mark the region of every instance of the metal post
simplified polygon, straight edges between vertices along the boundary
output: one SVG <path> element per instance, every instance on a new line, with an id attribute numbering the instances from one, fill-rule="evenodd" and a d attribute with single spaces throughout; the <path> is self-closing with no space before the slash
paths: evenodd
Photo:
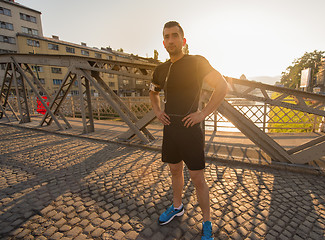
<path id="1" fill-rule="evenodd" d="M 266 118 L 267 110 L 266 103 L 264 103 L 264 107 L 263 118 L 263 132 L 266 132 Z"/>
<path id="2" fill-rule="evenodd" d="M 100 120 L 100 109 L 99 96 L 96 97 L 97 106 L 97 110 L 98 120 Z"/>
<path id="3" fill-rule="evenodd" d="M 213 114 L 214 120 L 214 130 L 216 133 L 217 129 L 217 121 L 218 113 L 216 109 Z"/>
<path id="4" fill-rule="evenodd" d="M 318 116 L 314 115 L 314 120 L 312 132 L 315 132 L 316 130 L 317 121 L 317 117 Z"/>
<path id="5" fill-rule="evenodd" d="M 72 117 L 75 118 L 75 110 L 73 96 L 70 97 L 71 103 L 71 105 Z"/>

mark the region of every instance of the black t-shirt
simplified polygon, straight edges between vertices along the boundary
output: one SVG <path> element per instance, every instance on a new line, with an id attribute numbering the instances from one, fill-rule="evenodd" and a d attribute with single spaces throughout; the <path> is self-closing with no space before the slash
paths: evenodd
<path id="1" fill-rule="evenodd" d="M 189 113 L 197 111 L 203 79 L 210 71 L 214 70 L 207 60 L 203 57 L 198 55 L 183 55 L 185 56 L 173 63 L 168 61 L 158 66 L 157 67 L 154 72 L 152 82 L 165 91 L 165 96 L 166 100 L 165 111 L 167 114 L 184 116 Z M 168 77 L 166 81 L 167 74 Z"/>

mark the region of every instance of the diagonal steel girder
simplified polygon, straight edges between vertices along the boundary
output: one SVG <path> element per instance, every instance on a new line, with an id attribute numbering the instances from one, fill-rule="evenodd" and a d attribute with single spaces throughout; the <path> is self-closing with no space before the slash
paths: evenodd
<path id="1" fill-rule="evenodd" d="M 86 70 L 81 69 L 76 71 L 79 72 L 79 73 L 89 80 L 96 89 L 110 105 L 119 115 L 124 121 L 144 143 L 148 143 L 149 141 L 147 137 L 142 133 L 140 129 L 138 129 L 136 125 L 132 122 L 128 116 L 128 115 L 123 112 L 118 104 L 114 100 L 111 95 L 106 92 L 96 80 L 94 80 L 90 73 Z"/>
<path id="2" fill-rule="evenodd" d="M 230 104 L 225 100 L 224 100 L 222 104 L 219 106 L 218 111 L 230 121 L 243 133 L 253 142 L 259 147 L 274 160 L 282 162 L 289 162 L 293 163 L 293 159 L 286 151 L 283 147 L 282 147 L 253 123 L 252 121 L 248 119 L 244 116 Z"/>
<path id="3" fill-rule="evenodd" d="M 1 114 L 4 114 L 10 123 L 10 117 L 9 116 L 4 109 L 0 103 L 0 108 Z M 0 120 L 2 117 L 1 115 L 1 117 Z"/>
<path id="4" fill-rule="evenodd" d="M 76 77 L 71 77 L 71 68 L 69 68 L 63 80 L 59 90 L 56 94 L 56 95 L 50 102 L 49 108 L 52 110 L 54 114 L 60 113 L 59 109 L 66 97 Z M 43 117 L 39 125 L 39 126 L 43 126 L 45 123 L 49 125 L 53 122 L 53 118 L 50 114 L 46 112 Z M 65 122 L 68 128 L 71 128 L 71 124 L 67 121 L 65 117 L 63 119 Z M 70 77 L 70 82 L 69 80 Z"/>
<path id="5" fill-rule="evenodd" d="M 145 126 L 140 127 L 141 123 L 139 125 L 139 121 L 146 121 L 146 119 L 143 119 L 139 120 L 135 115 L 121 100 L 110 88 L 104 81 L 104 80 L 100 78 L 99 73 L 99 72 L 92 71 L 91 73 L 92 75 L 97 81 L 101 86 L 112 98 L 128 116 L 135 124 L 135 126 L 143 132 L 150 140 L 154 140 L 154 138 L 150 132 L 145 128 Z M 119 138 L 125 140 L 129 139 L 136 134 L 134 132 L 131 128 L 125 133 L 120 135 Z"/>
<path id="6" fill-rule="evenodd" d="M 230 89 L 229 94 L 242 98 L 249 100 L 261 102 L 272 105 L 309 113 L 314 114 L 321 116 L 325 116 L 325 96 L 318 94 L 291 89 L 283 87 L 279 87 L 251 81 L 245 80 L 241 80 L 227 77 L 228 82 L 231 86 Z M 289 102 L 285 101 L 288 96 L 294 96 L 294 103 Z M 280 95 L 272 99 L 272 96 L 269 96 L 269 92 L 276 93 Z M 262 95 L 257 95 L 252 91 L 259 90 Z M 314 102 L 311 104 L 307 102 Z"/>
<path id="7" fill-rule="evenodd" d="M 47 92 L 45 88 L 43 86 L 40 81 L 35 75 L 28 64 L 24 64 L 27 72 L 32 76 L 34 82 L 39 88 L 47 98 L 50 103 L 51 103 L 49 107 L 51 108 L 49 109 L 53 109 L 53 102 L 51 97 Z M 54 112 L 54 114 L 58 114 L 60 117 L 66 124 L 68 128 L 71 128 L 71 126 L 65 117 L 61 112 L 56 109 L 52 112 Z M 44 118 L 46 118 L 46 116 L 50 116 L 46 111 Z"/>
<path id="8" fill-rule="evenodd" d="M 0 106 L 1 104 L 0 120 L 2 117 L 4 113 L 10 123 L 10 119 L 7 113 L 6 114 L 7 106 L 11 109 L 10 110 L 17 121 L 19 121 L 20 120 L 18 116 L 12 107 L 8 100 L 8 96 L 9 97 L 12 84 L 13 74 L 10 75 L 9 70 L 11 67 L 11 63 L 6 63 L 6 68 L 4 76 L 0 93 Z M 11 78 L 7 77 L 9 74 Z"/>
<path id="9" fill-rule="evenodd" d="M 34 85 L 32 81 L 28 78 L 24 71 L 21 67 L 16 61 L 13 56 L 11 58 L 18 70 L 18 71 L 26 81 L 29 85 L 31 88 L 35 93 L 39 100 L 45 108 L 46 110 L 51 116 L 54 120 L 58 127 L 62 130 L 64 130 L 64 129 L 58 120 L 55 115 L 47 105 L 40 94 L 39 93 L 37 89 Z"/>
<path id="10" fill-rule="evenodd" d="M 325 155 L 325 135 L 324 135 L 317 138 L 306 143 L 291 149 L 287 151 L 290 155 L 291 154 L 294 159 L 294 162 L 298 164 L 304 164 L 314 160 L 320 159 L 321 157 Z"/>
<path id="11" fill-rule="evenodd" d="M 11 63 L 12 74 L 13 76 L 12 80 L 14 85 L 17 98 L 18 107 L 20 115 L 20 123 L 26 123 L 31 121 L 30 117 L 28 104 L 27 99 L 27 95 L 25 85 L 21 74 L 18 72 L 19 73 L 19 77 L 17 77 L 17 75 L 16 66 L 13 64 L 15 63 Z"/>

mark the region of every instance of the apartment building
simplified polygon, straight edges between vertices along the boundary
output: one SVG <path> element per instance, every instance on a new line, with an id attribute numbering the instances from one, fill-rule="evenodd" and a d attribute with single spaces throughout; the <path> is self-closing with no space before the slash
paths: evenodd
<path id="1" fill-rule="evenodd" d="M 14 53 L 19 51 L 17 42 L 16 33 L 20 32 L 42 37 L 43 36 L 41 20 L 41 12 L 35 10 L 24 6 L 18 3 L 13 0 L 0 0 L 0 26 L 1 30 L 0 37 L 0 53 Z"/>
<path id="2" fill-rule="evenodd" d="M 139 79 L 125 76 L 118 76 L 118 92 L 119 96 L 123 97 L 128 96 L 148 96 L 149 94 L 149 87 L 150 81 L 148 80 Z M 158 63 L 155 61 L 153 62 L 153 60 L 148 58 L 143 58 L 136 56 L 132 54 L 116 51 L 109 49 L 114 55 L 116 58 L 116 60 L 123 61 L 127 61 L 133 63 Z"/>
<path id="3" fill-rule="evenodd" d="M 1 28 L 0 39 L 0 54 L 11 53 L 40 54 L 46 54 L 69 55 L 89 57 L 104 59 L 114 59 L 114 54 L 99 49 L 88 47 L 86 43 L 76 44 L 60 40 L 58 36 L 52 36 L 52 38 L 44 37 L 43 35 L 41 19 L 41 12 L 27 7 L 18 3 L 13 0 L 0 0 L 0 24 Z M 36 75 L 44 86 L 43 86 L 49 94 L 55 94 L 58 90 L 62 82 L 67 70 L 66 68 L 53 67 L 49 66 L 31 66 Z M 118 91 L 118 80 L 117 76 L 108 74 L 101 74 L 101 76 L 106 83 L 116 92 Z M 2 83 L 5 71 L 5 65 L 0 65 L 0 86 Z M 73 95 L 78 95 L 79 93 L 77 82 L 76 85 L 72 87 L 70 94 Z M 97 94 L 96 90 L 91 88 L 92 95 L 96 96 Z"/>
<path id="4" fill-rule="evenodd" d="M 17 41 L 19 48 L 19 53 L 30 54 L 40 54 L 63 55 L 69 55 L 102 59 L 114 59 L 115 57 L 113 54 L 96 48 L 88 47 L 86 43 L 76 44 L 60 40 L 58 36 L 52 36 L 52 38 L 36 36 L 24 33 L 17 33 Z M 53 66 L 31 66 L 36 75 L 44 86 L 47 92 L 52 94 L 57 92 L 67 71 L 67 69 L 63 67 L 62 68 Z M 118 80 L 117 76 L 112 74 L 100 73 L 101 78 L 108 84 L 113 91 L 117 93 L 118 89 Z M 70 94 L 73 95 L 79 95 L 79 92 L 77 82 L 75 82 L 75 86 L 72 87 Z M 91 92 L 93 96 L 97 96 L 98 94 L 95 89 L 91 87 Z"/>
<path id="5" fill-rule="evenodd" d="M 77 44 L 60 40 L 58 36 L 47 37 L 43 36 L 41 17 L 41 12 L 22 5 L 12 0 L 0 0 L 0 24 L 1 28 L 0 37 L 0 54 L 11 53 L 38 54 L 46 54 L 69 55 L 94 58 L 127 61 L 134 63 L 158 63 L 158 61 L 148 58 L 139 57 L 135 55 L 113 50 L 110 48 L 99 48 L 88 47 L 86 43 Z M 101 73 L 101 77 L 110 87 L 110 88 L 120 96 L 144 96 L 148 95 L 149 81 L 122 76 Z M 48 93 L 55 94 L 58 90 L 68 69 L 51 66 L 32 66 L 33 70 L 38 77 Z M 5 66 L 0 64 L 0 86 L 2 83 L 5 71 Z M 78 95 L 79 92 L 77 84 L 71 88 L 71 95 Z M 91 91 L 94 96 L 99 95 L 92 86 Z"/>
<path id="6" fill-rule="evenodd" d="M 16 34 L 19 32 L 24 32 L 32 35 L 39 36 L 43 36 L 41 18 L 41 12 L 35 10 L 27 7 L 15 2 L 14 0 L 0 0 L 0 54 L 5 53 L 15 53 L 19 52 Z M 4 65 L 0 65 L 0 86 L 3 80 L 4 74 Z"/>

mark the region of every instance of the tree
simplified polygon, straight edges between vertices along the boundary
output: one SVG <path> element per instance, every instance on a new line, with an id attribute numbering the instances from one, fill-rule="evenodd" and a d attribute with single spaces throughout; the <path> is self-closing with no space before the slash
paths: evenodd
<path id="1" fill-rule="evenodd" d="M 186 44 L 183 48 L 183 52 L 186 56 L 187 55 L 189 54 L 189 50 L 187 42 Z"/>
<path id="2" fill-rule="evenodd" d="M 117 51 L 122 52 L 124 52 L 123 48 L 119 48 L 121 49 L 117 49 Z"/>
<path id="3" fill-rule="evenodd" d="M 158 56 L 159 54 L 157 50 L 154 50 L 154 60 L 158 60 Z"/>
<path id="4" fill-rule="evenodd" d="M 313 69 L 313 76 L 317 76 L 316 75 L 321 64 L 321 58 L 324 57 L 324 51 L 320 51 L 314 50 L 314 51 L 309 53 L 305 52 L 305 54 L 300 58 L 293 61 L 291 66 L 287 67 L 286 71 L 281 73 L 281 83 L 286 87 L 293 88 L 297 88 L 295 87 L 300 86 L 301 74 L 302 69 L 311 68 Z"/>

